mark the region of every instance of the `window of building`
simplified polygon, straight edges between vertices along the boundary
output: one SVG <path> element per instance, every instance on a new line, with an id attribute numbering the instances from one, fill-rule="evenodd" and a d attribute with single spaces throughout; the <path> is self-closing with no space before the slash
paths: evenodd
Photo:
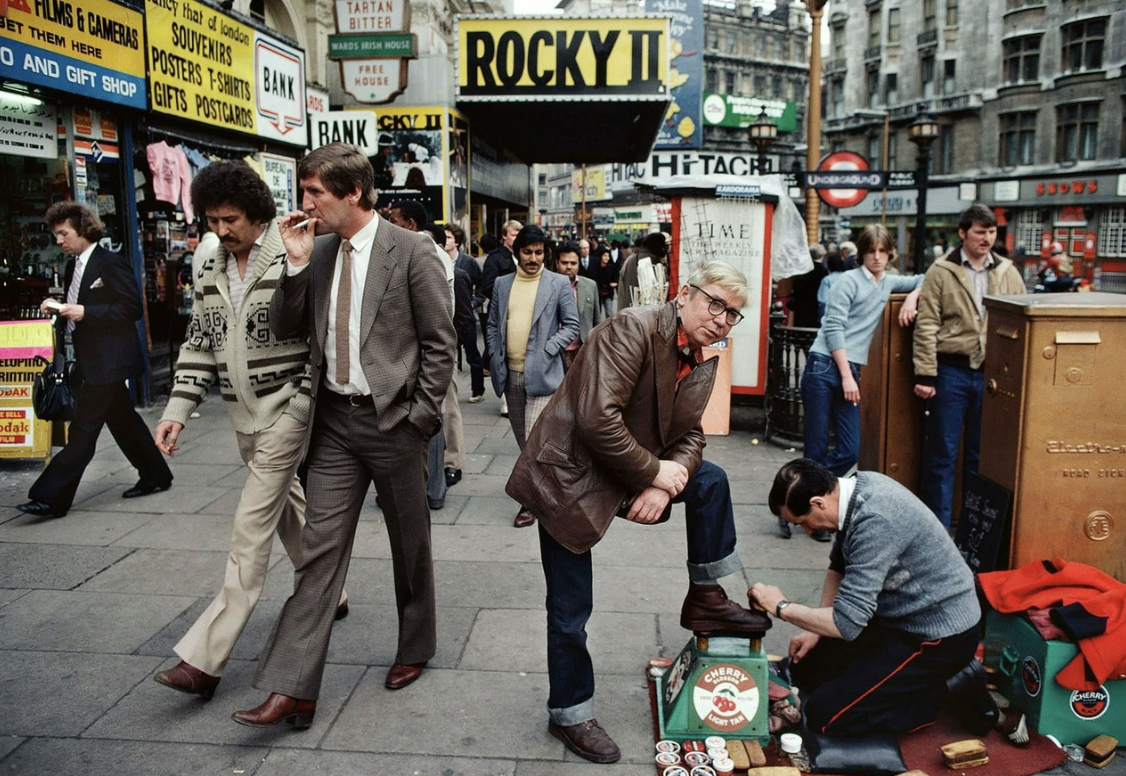
<path id="1" fill-rule="evenodd" d="M 1099 256 L 1110 258 L 1126 258 L 1126 207 L 1107 207 L 1101 212 L 1097 243 L 1097 252 Z"/>
<path id="2" fill-rule="evenodd" d="M 946 26 L 957 26 L 958 22 L 958 0 L 946 0 L 946 15 L 945 22 Z"/>
<path id="3" fill-rule="evenodd" d="M 713 93 L 718 92 L 719 80 L 718 70 L 712 66 L 706 69 L 706 90 Z"/>
<path id="4" fill-rule="evenodd" d="M 879 74 L 878 70 L 869 70 L 866 75 L 868 99 L 868 107 L 873 109 L 878 107 L 879 103 Z"/>
<path id="5" fill-rule="evenodd" d="M 779 76 L 773 76 L 771 79 L 771 98 L 778 99 L 782 98 L 782 78 Z"/>
<path id="6" fill-rule="evenodd" d="M 868 46 L 871 47 L 879 46 L 881 42 L 881 12 L 879 8 L 870 11 L 868 17 Z"/>
<path id="7" fill-rule="evenodd" d="M 1099 103 L 1089 102 L 1062 105 L 1057 107 L 1056 162 L 1070 162 L 1082 160 L 1092 160 L 1096 158 L 1097 135 L 1099 111 Z"/>
<path id="8" fill-rule="evenodd" d="M 921 66 L 920 70 L 921 80 L 921 96 L 924 98 L 932 98 L 934 94 L 935 68 L 935 58 L 932 54 L 921 57 Z"/>
<path id="9" fill-rule="evenodd" d="M 761 59 L 766 57 L 766 39 L 760 35 L 760 36 L 756 38 L 755 45 L 755 56 Z"/>
<path id="10" fill-rule="evenodd" d="M 266 22 L 266 17 L 265 0 L 251 0 L 249 8 L 250 16 L 255 19 L 262 22 Z"/>
<path id="11" fill-rule="evenodd" d="M 795 62 L 805 62 L 807 58 L 806 55 L 805 44 L 804 40 L 799 39 L 794 41 L 792 48 Z"/>
<path id="12" fill-rule="evenodd" d="M 947 95 L 953 94 L 956 90 L 956 79 L 955 75 L 956 67 L 956 60 L 952 59 L 946 59 L 943 64 L 943 93 Z"/>
<path id="13" fill-rule="evenodd" d="M 885 104 L 890 105 L 898 102 L 898 83 L 897 74 L 893 73 L 888 73 L 885 78 Z"/>
<path id="14" fill-rule="evenodd" d="M 839 119 L 844 117 L 844 83 L 840 80 L 834 80 L 831 86 L 832 108 L 832 118 Z"/>
<path id="15" fill-rule="evenodd" d="M 900 8 L 891 8 L 888 10 L 887 33 L 887 38 L 889 43 L 898 43 L 900 39 Z"/>
<path id="16" fill-rule="evenodd" d="M 706 45 L 708 49 L 714 50 L 718 49 L 718 30 L 714 28 L 707 30 L 707 41 Z"/>
<path id="17" fill-rule="evenodd" d="M 1063 26 L 1061 32 L 1062 44 L 1061 69 L 1064 73 L 1098 69 L 1102 68 L 1103 50 L 1106 27 L 1106 18 L 1098 18 L 1081 21 Z"/>
<path id="18" fill-rule="evenodd" d="M 785 61 L 789 58 L 788 45 L 788 39 L 778 38 L 775 43 L 775 48 L 776 58 L 780 61 Z"/>
<path id="19" fill-rule="evenodd" d="M 894 170 L 899 169 L 897 158 L 897 134 L 891 133 L 888 137 L 888 170 Z"/>
<path id="20" fill-rule="evenodd" d="M 846 44 L 844 26 L 833 28 L 832 39 L 832 59 L 842 60 L 845 56 L 845 46 Z"/>
<path id="21" fill-rule="evenodd" d="M 936 172 L 939 174 L 949 174 L 954 172 L 954 126 L 951 124 L 944 124 L 939 126 L 938 151 L 936 158 Z"/>
<path id="22" fill-rule="evenodd" d="M 999 117 L 999 125 L 1000 135 L 998 164 L 1003 167 L 1013 167 L 1017 165 L 1033 164 L 1037 115 L 1037 111 L 1022 111 L 1002 114 Z"/>
<path id="23" fill-rule="evenodd" d="M 725 51 L 729 54 L 734 54 L 736 51 L 736 33 L 733 31 L 727 31 L 725 37 Z"/>
<path id="24" fill-rule="evenodd" d="M 937 0 L 923 0 L 923 32 L 929 32 L 937 30 Z"/>
<path id="25" fill-rule="evenodd" d="M 1039 82 L 1041 35 L 1028 35 L 1003 41 L 1003 62 L 1005 82 L 1010 84 Z"/>
<path id="26" fill-rule="evenodd" d="M 726 93 L 732 95 L 736 94 L 736 72 L 728 70 L 725 74 L 725 81 Z"/>
<path id="27" fill-rule="evenodd" d="M 761 98 L 766 95 L 766 78 L 762 75 L 756 75 L 754 79 L 754 96 Z"/>
<path id="28" fill-rule="evenodd" d="M 870 135 L 868 139 L 868 161 L 871 169 L 878 170 L 882 170 L 882 135 L 879 134 L 875 135 Z"/>

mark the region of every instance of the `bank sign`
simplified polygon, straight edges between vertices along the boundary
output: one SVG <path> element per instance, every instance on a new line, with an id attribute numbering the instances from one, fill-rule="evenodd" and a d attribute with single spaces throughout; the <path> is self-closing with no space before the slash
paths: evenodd
<path id="1" fill-rule="evenodd" d="M 533 99 L 557 101 L 655 99 L 669 98 L 669 18 L 641 16 L 617 19 L 601 18 L 522 17 L 508 18 L 461 17 L 457 23 L 457 100 L 464 102 L 519 101 Z"/>
<path id="2" fill-rule="evenodd" d="M 210 6 L 185 0 L 146 0 L 145 26 L 147 37 L 152 111 L 304 147 L 307 141 L 304 53 L 241 23 Z"/>
<path id="3" fill-rule="evenodd" d="M 104 0 L 85 0 L 81 4 L 67 0 L 9 0 L 7 18 L 0 18 L 0 78 L 10 79 L 139 109 L 146 109 L 144 42 L 141 13 Z"/>

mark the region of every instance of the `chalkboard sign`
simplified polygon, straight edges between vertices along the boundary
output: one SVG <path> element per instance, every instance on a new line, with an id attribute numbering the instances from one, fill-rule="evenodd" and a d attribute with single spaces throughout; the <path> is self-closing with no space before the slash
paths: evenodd
<path id="1" fill-rule="evenodd" d="M 963 480 L 963 501 L 955 536 L 955 544 L 975 574 L 993 571 L 997 565 L 999 551 L 1008 532 L 1009 515 L 1012 502 L 1011 492 L 977 473 L 967 473 Z"/>

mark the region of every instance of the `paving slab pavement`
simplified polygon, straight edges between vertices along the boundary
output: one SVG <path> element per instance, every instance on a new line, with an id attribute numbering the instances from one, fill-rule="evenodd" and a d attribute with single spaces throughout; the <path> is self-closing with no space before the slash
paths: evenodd
<path id="1" fill-rule="evenodd" d="M 651 773 L 651 724 L 643 669 L 648 657 L 676 655 L 690 636 L 678 623 L 685 588 L 683 508 L 665 525 L 646 527 L 618 521 L 594 551 L 595 609 L 588 631 L 598 679 L 597 714 L 624 751 L 621 764 L 591 765 L 569 753 L 547 732 L 544 593 L 536 530 L 511 527 L 517 506 L 502 490 L 518 451 L 495 396 L 471 405 L 464 385 L 461 394 L 468 446 L 463 481 L 450 489 L 445 508 L 432 514 L 440 639 L 438 653 L 419 683 L 396 693 L 383 688 L 384 674 L 394 658 L 396 631 L 390 553 L 381 514 L 368 494 L 347 579 L 351 614 L 335 626 L 318 714 L 310 731 L 255 731 L 230 722 L 231 711 L 256 705 L 265 695 L 250 685 L 256 656 L 293 585 L 293 569 L 276 541 L 265 589 L 212 702 L 177 694 L 152 682 L 152 675 L 176 662 L 172 648 L 221 585 L 232 514 L 243 483 L 242 464 L 222 402 L 212 395 L 181 437 L 181 451 L 171 463 L 176 480 L 171 491 L 127 502 L 119 496 L 137 477 L 106 432 L 67 518 L 36 520 L 15 511 L 42 465 L 0 460 L 0 709 L 0 774 L 243 774 L 258 776 L 341 774 L 504 776 L 613 776 Z M 780 584 L 793 600 L 817 600 L 829 548 L 799 533 L 784 541 L 764 503 L 777 466 L 801 452 L 761 441 L 761 412 L 737 407 L 732 435 L 710 438 L 706 456 L 729 471 L 745 574 L 723 580 L 730 594 L 741 599 L 746 582 L 762 579 Z M 766 638 L 767 651 L 783 653 L 794 627 L 781 623 Z M 152 427 L 160 416 L 159 405 L 141 412 Z M 1121 758 L 1103 772 L 1126 775 Z M 1081 766 L 1066 766 L 1056 774 L 1079 774 Z"/>

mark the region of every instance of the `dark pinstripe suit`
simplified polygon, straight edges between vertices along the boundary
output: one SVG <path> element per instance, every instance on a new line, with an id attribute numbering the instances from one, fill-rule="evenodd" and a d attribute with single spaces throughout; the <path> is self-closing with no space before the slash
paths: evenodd
<path id="1" fill-rule="evenodd" d="M 302 534 L 302 562 L 296 569 L 295 590 L 287 602 L 262 653 L 254 683 L 259 688 L 301 699 L 317 699 L 336 605 L 347 574 L 358 517 L 370 482 L 376 482 L 391 544 L 399 622 L 398 662 L 410 664 L 428 661 L 436 651 L 436 623 L 429 512 L 425 497 L 425 456 L 427 439 L 434 431 L 453 368 L 455 343 L 449 288 L 429 235 L 412 233 L 380 220 L 371 252 L 361 307 L 360 363 L 371 390 L 371 401 L 358 407 L 321 386 L 330 296 L 340 236 L 318 237 L 307 271 L 283 277 L 270 308 L 271 328 L 279 338 L 309 333 L 313 399 L 310 427 L 307 522 Z"/>

